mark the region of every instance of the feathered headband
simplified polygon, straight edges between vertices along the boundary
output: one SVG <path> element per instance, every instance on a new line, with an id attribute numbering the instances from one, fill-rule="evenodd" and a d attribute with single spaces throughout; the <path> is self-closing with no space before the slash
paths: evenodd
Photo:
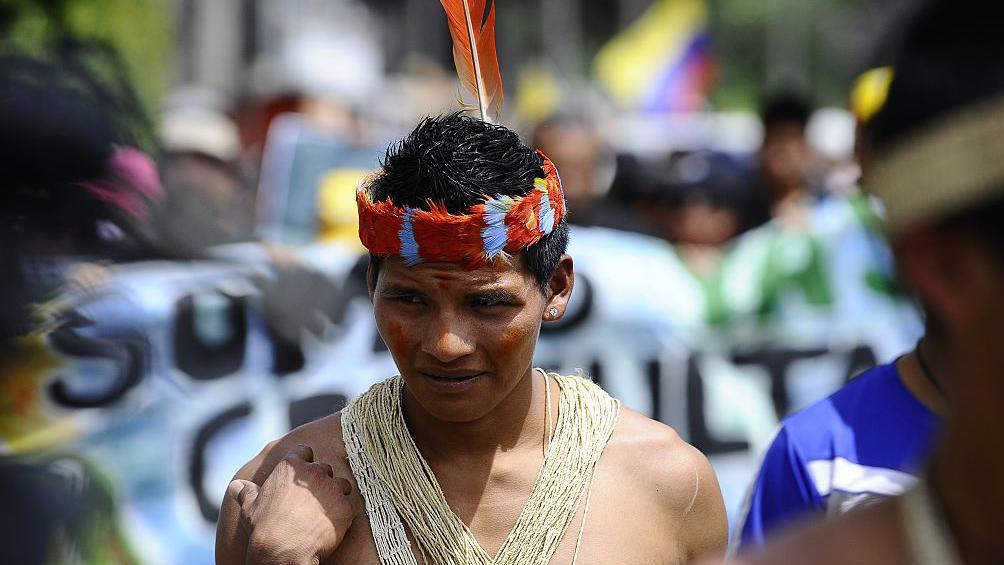
<path id="1" fill-rule="evenodd" d="M 477 268 L 531 246 L 553 231 L 565 216 L 566 208 L 559 176 L 552 162 L 539 151 L 545 178 L 535 178 L 532 190 L 524 196 L 485 195 L 485 201 L 459 214 L 450 214 L 441 203 L 429 201 L 428 210 L 394 205 L 389 198 L 379 202 L 374 201 L 371 189 L 372 181 L 380 175 L 379 170 L 362 181 L 357 190 L 360 240 L 372 255 L 400 255 L 409 266 L 425 261 L 458 263 L 469 269 Z M 503 92 L 494 39 L 495 10 L 493 1 L 485 18 L 486 0 L 441 0 L 447 16 L 453 42 L 453 54 L 460 82 L 475 99 L 482 120 L 490 122 L 489 113 L 497 117 L 503 101 Z M 464 104 L 461 97 L 461 105 L 470 110 L 476 106 Z"/>
<path id="2" fill-rule="evenodd" d="M 546 178 L 535 178 L 533 190 L 524 196 L 515 198 L 501 195 L 487 196 L 484 203 L 472 206 L 464 213 L 450 214 L 440 205 L 430 200 L 428 210 L 394 205 L 389 199 L 374 203 L 370 189 L 371 182 L 380 172 L 375 173 L 363 181 L 357 191 L 360 240 L 372 255 L 400 255 L 409 266 L 424 262 L 456 262 L 471 270 L 489 264 L 499 257 L 515 253 L 538 242 L 541 238 L 551 233 L 565 216 L 566 207 L 557 170 L 548 158 L 538 151 L 543 160 L 542 168 Z"/>

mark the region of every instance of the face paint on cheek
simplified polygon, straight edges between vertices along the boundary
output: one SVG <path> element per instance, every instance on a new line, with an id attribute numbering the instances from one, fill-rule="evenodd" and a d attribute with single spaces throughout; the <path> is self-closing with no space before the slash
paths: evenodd
<path id="1" fill-rule="evenodd" d="M 500 355 L 507 356 L 517 352 L 525 343 L 528 333 L 525 328 L 517 325 L 510 325 L 504 329 L 498 343 L 498 350 Z"/>
<path id="2" fill-rule="evenodd" d="M 402 351 L 406 344 L 406 337 L 404 327 L 399 321 L 394 320 L 389 322 L 386 336 L 387 344 L 391 351 Z"/>

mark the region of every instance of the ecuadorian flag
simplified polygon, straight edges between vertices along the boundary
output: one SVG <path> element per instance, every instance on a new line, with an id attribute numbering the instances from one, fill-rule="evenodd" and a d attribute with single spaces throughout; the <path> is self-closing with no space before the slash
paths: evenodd
<path id="1" fill-rule="evenodd" d="M 594 62 L 594 71 L 597 78 L 623 107 L 651 111 L 694 111 L 702 109 L 713 77 L 714 61 L 710 51 L 710 35 L 708 29 L 708 12 L 705 0 L 656 0 L 645 13 L 634 23 L 603 46 Z"/>

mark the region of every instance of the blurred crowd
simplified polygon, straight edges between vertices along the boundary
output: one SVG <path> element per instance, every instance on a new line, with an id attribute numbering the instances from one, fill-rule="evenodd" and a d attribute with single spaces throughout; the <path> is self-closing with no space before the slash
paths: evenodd
<path id="1" fill-rule="evenodd" d="M 0 384 L 0 528 L 3 562 L 170 562 L 175 559 L 151 557 L 162 515 L 143 531 L 123 526 L 116 505 L 134 494 L 110 485 L 94 453 L 128 460 L 129 440 L 102 442 L 115 430 L 96 424 L 95 410 L 112 407 L 122 429 L 143 418 L 194 427 L 189 420 L 157 411 L 162 399 L 225 391 L 194 388 L 235 374 L 255 384 L 254 362 L 280 376 L 329 368 L 356 349 L 378 348 L 370 334 L 355 340 L 339 322 L 352 317 L 365 263 L 357 235 L 355 186 L 379 164 L 389 142 L 401 137 L 423 115 L 454 110 L 457 88 L 449 60 L 412 59 L 394 74 L 385 73 L 372 37 L 341 37 L 319 27 L 282 36 L 275 47 L 255 54 L 238 92 L 179 80 L 150 107 L 130 82 L 134 80 L 113 46 L 59 33 L 29 51 L 10 44 L 0 51 L 0 164 L 5 184 L 0 192 Z M 560 87 L 540 78 L 508 103 L 505 120 L 557 164 L 580 245 L 626 233 L 676 258 L 702 296 L 700 313 L 662 323 L 722 325 L 731 311 L 762 316 L 781 282 L 774 283 L 750 308 L 718 305 L 722 271 L 748 243 L 766 233 L 811 238 L 829 226 L 819 213 L 838 203 L 854 210 L 855 232 L 879 234 L 874 202 L 858 188 L 861 162 L 868 158 L 867 123 L 886 84 L 873 72 L 847 88 L 846 107 L 818 107 L 806 85 L 771 85 L 743 112 L 716 112 L 709 104 L 681 113 L 651 113 L 622 107 L 599 84 L 571 82 Z M 840 383 L 785 387 L 774 356 L 754 380 L 770 390 L 769 420 L 756 416 L 757 430 L 769 428 L 791 409 L 823 396 Z M 916 338 L 919 327 L 913 313 L 903 340 L 875 347 L 836 370 L 839 380 Z M 870 285 L 906 304 L 883 246 Z M 229 454 L 219 471 L 186 463 L 180 475 L 229 475 L 246 453 Z M 805 276 L 794 279 L 810 304 L 833 303 Z M 162 294 L 105 305 L 105 297 L 123 288 Z M 159 371 L 171 377 L 136 399 L 137 383 Z M 158 301 L 181 287 L 197 289 L 179 300 L 178 315 Z M 701 422 L 688 428 L 726 452 L 731 449 Z M 794 270 L 809 273 L 817 259 L 811 244 Z M 835 349 L 858 352 L 837 330 L 826 335 Z M 317 405 L 295 405 L 313 417 L 331 409 L 334 396 Z M 666 282 L 667 300 L 686 301 L 690 291 Z M 176 562 L 211 561 L 204 545 Z M 653 399 L 649 412 L 672 420 L 671 407 Z M 336 336 L 345 349 L 327 350 L 309 345 Z M 152 319 L 141 336 L 125 330 L 140 317 Z M 218 504 L 219 480 L 208 478 L 209 505 Z M 758 442 L 741 442 L 751 453 L 763 447 L 770 434 L 758 432 Z M 741 367 L 744 352 L 711 352 Z M 208 519 L 216 509 L 181 497 Z M 159 357 L 159 341 L 171 344 L 171 364 Z M 177 527 L 206 538 L 207 525 Z M 734 483 L 750 483 L 747 461 Z M 17 19 L 18 8 L 4 8 L 0 18 Z M 89 457 L 75 455 L 81 435 Z M 704 333 L 683 344 L 698 350 Z M 149 489 L 140 497 L 174 496 Z M 688 359 L 691 377 L 701 361 Z M 264 435 L 285 431 L 264 426 Z M 637 150 L 649 141 L 655 150 Z"/>

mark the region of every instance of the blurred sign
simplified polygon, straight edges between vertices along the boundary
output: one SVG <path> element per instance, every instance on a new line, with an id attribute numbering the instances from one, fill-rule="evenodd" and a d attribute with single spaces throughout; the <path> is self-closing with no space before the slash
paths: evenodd
<path id="1" fill-rule="evenodd" d="M 217 509 L 231 475 L 269 441 L 296 426 L 335 411 L 374 382 L 397 371 L 377 334 L 365 288 L 365 258 L 335 246 L 305 248 L 299 257 L 323 272 L 331 284 L 323 303 L 324 321 L 295 344 L 270 330 L 263 317 L 269 299 L 258 290 L 269 286 L 278 272 L 263 263 L 241 265 L 153 263 L 120 268 L 111 283 L 79 302 L 66 324 L 48 336 L 48 352 L 18 379 L 4 379 L 0 403 L 18 399 L 20 411 L 0 416 L 1 446 L 8 451 L 30 451 L 54 444 L 89 461 L 106 475 L 118 501 L 124 536 L 147 563 L 212 563 Z M 739 240 L 715 276 L 702 281 L 693 275 L 665 242 L 603 229 L 574 228 L 571 252 L 576 261 L 576 288 L 567 317 L 542 329 L 536 364 L 566 372 L 581 368 L 629 406 L 668 423 L 709 456 L 718 474 L 733 519 L 763 446 L 782 415 L 829 393 L 858 371 L 909 349 L 921 329 L 915 312 L 888 284 L 889 254 L 877 234 L 861 227 L 862 204 L 835 200 L 815 211 L 812 233 L 796 233 L 771 224 Z M 14 425 L 30 416 L 32 427 Z"/>

